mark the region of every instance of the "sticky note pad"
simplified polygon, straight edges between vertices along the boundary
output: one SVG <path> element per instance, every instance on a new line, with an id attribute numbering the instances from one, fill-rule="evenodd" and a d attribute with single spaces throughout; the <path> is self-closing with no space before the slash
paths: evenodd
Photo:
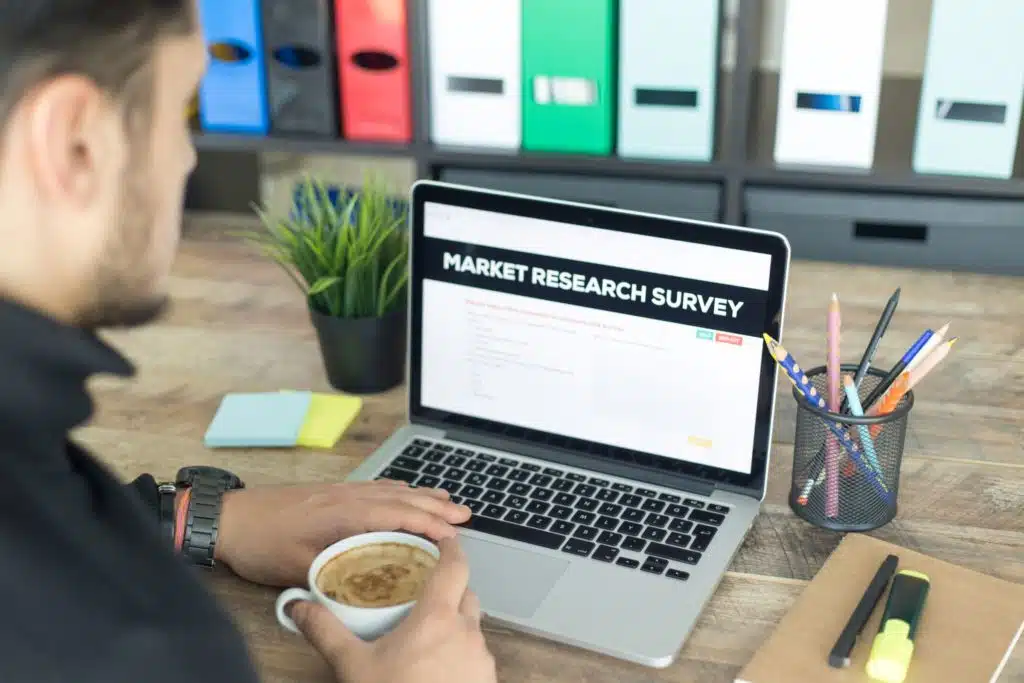
<path id="1" fill-rule="evenodd" d="M 205 435 L 205 445 L 210 448 L 227 447 L 294 447 L 310 407 L 312 396 L 310 392 L 268 392 L 264 393 L 241 393 L 229 394 L 224 397 Z"/>
<path id="2" fill-rule="evenodd" d="M 331 448 L 358 415 L 363 404 L 360 397 L 341 394 L 331 394 L 313 393 L 308 410 L 297 440 L 298 445 L 310 448 Z"/>

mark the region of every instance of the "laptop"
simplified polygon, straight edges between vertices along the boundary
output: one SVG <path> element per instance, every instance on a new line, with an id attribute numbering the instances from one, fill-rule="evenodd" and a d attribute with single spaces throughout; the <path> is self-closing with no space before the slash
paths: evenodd
<path id="1" fill-rule="evenodd" d="M 470 565 L 470 585 L 490 622 L 653 668 L 671 665 L 754 523 L 766 491 L 777 370 L 761 339 L 764 332 L 780 339 L 791 249 L 785 237 L 776 233 L 422 180 L 410 191 L 411 260 L 408 351 L 408 420 L 350 475 L 350 480 L 399 479 L 417 486 L 441 487 L 474 512 L 459 534 Z"/>

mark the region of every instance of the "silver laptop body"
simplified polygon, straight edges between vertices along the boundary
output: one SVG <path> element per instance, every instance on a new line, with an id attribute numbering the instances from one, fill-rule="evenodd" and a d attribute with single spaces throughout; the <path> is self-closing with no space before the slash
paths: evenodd
<path id="1" fill-rule="evenodd" d="M 521 631 L 652 667 L 667 667 L 675 659 L 752 526 L 765 494 L 775 394 L 776 369 L 760 338 L 764 332 L 780 339 L 790 255 L 787 239 L 774 233 L 421 180 L 412 187 L 409 224 L 412 235 L 409 318 L 409 419 L 348 477 L 350 481 L 398 477 L 416 485 L 445 487 L 475 511 L 460 536 L 471 566 L 471 584 L 488 619 Z"/>

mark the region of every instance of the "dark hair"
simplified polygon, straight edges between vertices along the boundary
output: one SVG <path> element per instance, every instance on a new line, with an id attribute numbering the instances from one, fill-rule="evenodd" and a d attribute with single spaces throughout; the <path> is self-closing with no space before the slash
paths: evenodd
<path id="1" fill-rule="evenodd" d="M 25 94 L 41 83 L 61 75 L 76 74 L 89 78 L 100 88 L 124 104 L 126 117 L 148 116 L 152 90 L 152 55 L 158 40 L 167 35 L 186 35 L 195 28 L 194 0 L 0 0 L 0 132 L 4 129 L 11 112 Z"/>

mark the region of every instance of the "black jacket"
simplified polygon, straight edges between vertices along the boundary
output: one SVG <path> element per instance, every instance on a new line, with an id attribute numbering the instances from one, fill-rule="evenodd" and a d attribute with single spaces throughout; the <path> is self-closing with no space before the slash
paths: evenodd
<path id="1" fill-rule="evenodd" d="M 0 683 L 249 683 L 257 680 L 245 643 L 230 620 L 201 583 L 199 570 L 174 553 L 160 533 L 157 512 L 156 483 L 146 474 L 125 487 L 97 460 L 69 440 L 69 430 L 88 421 L 94 408 L 86 389 L 86 380 L 97 372 L 131 376 L 133 366 L 93 334 L 68 326 L 0 298 Z"/>

